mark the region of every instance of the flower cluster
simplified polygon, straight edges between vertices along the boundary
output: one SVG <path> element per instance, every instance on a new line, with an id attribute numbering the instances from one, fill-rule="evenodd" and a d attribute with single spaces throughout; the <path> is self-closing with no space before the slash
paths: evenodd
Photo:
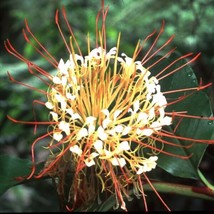
<path id="1" fill-rule="evenodd" d="M 95 165 L 95 173 L 99 175 L 106 174 L 105 179 L 100 177 L 103 189 L 109 189 L 104 185 L 110 176 L 113 182 L 119 168 L 124 174 L 127 170 L 130 175 L 126 175 L 128 182 L 134 183 L 138 175 L 150 171 L 156 167 L 157 155 L 159 152 L 155 145 L 154 140 L 148 138 L 149 136 L 154 135 L 166 125 L 170 125 L 172 121 L 171 117 L 165 115 L 165 108 L 167 104 L 166 98 L 162 93 L 157 79 L 146 69 L 142 65 L 140 61 L 135 61 L 123 53 L 119 58 L 116 46 L 108 52 L 99 47 L 92 50 L 88 56 L 83 57 L 76 54 L 71 54 L 70 59 L 65 62 L 61 59 L 58 66 L 58 72 L 53 78 L 47 94 L 48 100 L 45 104 L 50 111 L 50 120 L 57 124 L 51 125 L 50 135 L 52 136 L 52 141 L 50 147 L 55 149 L 54 144 L 59 142 L 69 148 L 72 154 L 72 158 L 83 171 L 88 167 Z M 150 148 L 153 150 L 147 157 L 143 149 Z M 119 189 L 116 194 L 121 194 Z"/>
<path id="2" fill-rule="evenodd" d="M 144 62 L 152 58 L 172 40 L 172 37 L 160 48 L 148 57 L 150 50 L 146 55 L 148 59 L 138 61 L 137 57 L 142 48 L 139 42 L 131 58 L 124 53 L 119 53 L 120 34 L 116 46 L 107 51 L 105 37 L 105 20 L 107 12 L 102 4 L 102 9 L 98 16 L 102 15 L 103 26 L 101 31 L 97 30 L 97 46 L 93 49 L 88 51 L 88 55 L 83 56 L 69 25 L 70 32 L 79 51 L 78 55 L 74 50 L 72 41 L 70 48 L 66 45 L 69 51 L 69 59 L 65 62 L 62 58 L 58 63 L 39 42 L 35 37 L 26 23 L 26 30 L 38 44 L 41 50 L 34 46 L 40 54 L 44 51 L 51 60 L 47 60 L 57 69 L 57 73 L 53 76 L 18 53 L 7 40 L 6 49 L 28 65 L 30 73 L 37 76 L 49 86 L 47 92 L 42 92 L 48 98 L 45 103 L 38 101 L 49 110 L 49 122 L 25 122 L 34 125 L 48 124 L 48 133 L 36 139 L 32 145 L 32 154 L 33 168 L 28 180 L 32 177 L 39 178 L 45 175 L 49 175 L 55 179 L 59 195 L 63 195 L 63 199 L 68 210 L 72 210 L 76 207 L 87 209 L 91 202 L 104 198 L 110 194 L 114 194 L 116 201 L 116 208 L 120 205 L 122 209 L 126 210 L 125 199 L 130 199 L 129 191 L 132 187 L 136 196 L 142 196 L 147 211 L 145 195 L 143 188 L 142 176 L 150 183 L 145 173 L 156 168 L 159 153 L 182 158 L 188 158 L 164 151 L 164 144 L 175 146 L 177 145 L 162 138 L 164 136 L 175 139 L 183 139 L 191 142 L 192 138 L 183 138 L 163 130 L 163 127 L 171 125 L 175 116 L 185 116 L 184 112 L 166 112 L 166 108 L 169 104 L 165 96 L 166 92 L 162 92 L 160 82 L 163 78 L 173 74 L 196 59 L 198 55 L 188 62 L 173 70 L 169 73 L 161 76 L 167 68 L 184 58 L 192 54 L 188 54 L 177 59 L 155 76 L 151 72 L 151 68 L 162 61 L 175 50 L 170 51 L 149 67 L 144 67 Z M 49 137 L 50 141 L 46 147 L 50 152 L 43 170 L 36 175 L 35 164 L 34 147 L 41 139 Z M 200 90 L 208 86 L 201 86 L 196 88 L 182 89 L 184 91 Z M 59 25 L 57 11 L 56 22 L 64 41 L 65 40 Z M 25 40 L 33 45 L 27 35 L 24 30 Z M 169 209 L 157 192 L 155 192 L 167 209 Z M 153 45 L 155 45 L 163 29 L 162 28 Z M 173 102 L 177 102 L 186 98 L 184 96 Z M 67 24 L 66 14 L 63 9 L 63 14 Z M 10 76 L 13 83 L 17 81 Z M 15 122 L 23 122 L 13 119 L 9 118 Z M 168 93 L 180 92 L 176 90 Z M 152 33 L 147 39 L 153 35 Z"/>
<path id="3" fill-rule="evenodd" d="M 69 143 L 69 148 L 73 155 L 88 167 L 96 164 L 101 166 L 107 161 L 113 165 L 123 167 L 127 164 L 135 174 L 140 174 L 156 167 L 157 156 L 144 157 L 143 153 L 138 154 L 143 148 L 154 143 L 148 141 L 143 144 L 143 140 L 162 129 L 162 126 L 171 124 L 171 117 L 165 116 L 166 99 L 160 90 L 160 86 L 157 79 L 151 75 L 149 71 L 145 69 L 139 61 L 134 62 L 133 59 L 123 54 L 124 58 L 117 56 L 117 48 L 112 48 L 108 53 L 100 47 L 91 51 L 88 56 L 70 55 L 70 59 L 65 62 L 61 59 L 58 67 L 58 71 L 48 92 L 48 101 L 45 106 L 50 110 L 51 120 L 58 123 L 51 129 L 53 140 L 59 142 L 63 139 L 63 144 Z M 110 64 L 118 64 L 120 72 L 118 75 L 117 70 L 111 71 Z"/>

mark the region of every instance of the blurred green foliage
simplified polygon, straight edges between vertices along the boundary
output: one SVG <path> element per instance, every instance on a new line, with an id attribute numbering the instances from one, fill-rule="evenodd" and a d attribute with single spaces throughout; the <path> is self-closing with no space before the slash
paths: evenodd
<path id="1" fill-rule="evenodd" d="M 6 52 L 3 42 L 8 38 L 20 53 L 36 62 L 40 65 L 47 69 L 50 73 L 55 72 L 50 67 L 24 40 L 22 33 L 25 17 L 32 31 L 39 40 L 59 62 L 60 58 L 68 59 L 68 54 L 55 24 L 55 11 L 63 6 L 66 8 L 68 18 L 80 46 L 83 51 L 87 52 L 86 39 L 89 31 L 92 42 L 95 38 L 95 20 L 97 12 L 100 8 L 100 0 L 2 0 L 0 3 L 0 70 L 0 123 L 1 127 L 0 132 L 0 154 L 9 154 L 23 158 L 30 158 L 30 146 L 35 138 L 33 134 L 33 127 L 24 125 L 17 125 L 8 120 L 6 115 L 12 116 L 19 120 L 29 121 L 33 120 L 32 107 L 31 103 L 36 99 L 40 99 L 40 94 L 19 85 L 11 84 L 7 75 L 7 70 L 17 79 L 26 83 L 33 83 L 34 86 L 41 87 L 40 82 L 35 82 L 35 78 L 29 74 L 25 65 L 21 62 Z M 213 22 L 214 18 L 214 0 L 182 0 L 178 1 L 164 0 L 160 1 L 154 0 L 106 0 L 105 3 L 109 8 L 109 13 L 107 19 L 108 48 L 115 46 L 118 34 L 118 32 L 122 32 L 121 46 L 120 51 L 131 55 L 138 40 L 143 39 L 155 29 L 159 30 L 164 19 L 165 25 L 165 32 L 159 40 L 159 44 L 163 44 L 171 35 L 175 34 L 176 36 L 171 47 L 176 46 L 179 51 L 183 54 L 190 52 L 202 52 L 201 56 L 193 65 L 194 70 L 198 78 L 202 78 L 204 82 L 214 82 L 214 43 L 212 42 L 214 34 Z M 43 204 L 33 210 L 29 209 L 33 202 L 26 203 L 21 201 L 17 209 L 17 200 L 14 206 L 6 206 L 3 201 L 14 196 L 12 189 L 0 201 L 0 211 L 23 211 L 23 209 L 34 211 L 44 211 L 44 208 L 49 202 Z M 50 187 L 48 183 L 43 189 L 39 190 L 41 194 L 36 194 L 36 200 L 45 202 L 44 197 L 39 198 L 39 195 L 44 195 Z M 35 111 L 39 111 L 38 119 L 44 119 L 46 114 L 38 110 L 39 106 L 35 106 Z M 69 35 L 61 16 L 60 22 L 65 34 Z M 214 91 L 212 86 L 207 92 L 213 101 Z M 19 194 L 18 198 L 24 198 L 24 194 L 29 194 L 24 188 Z M 44 131 L 41 126 L 36 133 L 38 134 Z M 184 204 L 180 204 L 187 209 L 193 209 Z M 39 192 L 33 189 L 31 195 Z M 149 48 L 149 42 L 145 48 Z M 17 188 L 13 191 L 17 194 Z M 197 209 L 203 209 L 203 205 Z M 29 186 L 25 187 L 28 191 Z M 209 161 L 205 164 L 211 164 Z"/>

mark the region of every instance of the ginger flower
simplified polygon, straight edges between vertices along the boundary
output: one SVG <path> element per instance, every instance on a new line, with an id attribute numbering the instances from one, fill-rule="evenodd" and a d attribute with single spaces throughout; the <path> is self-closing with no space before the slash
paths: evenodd
<path id="1" fill-rule="evenodd" d="M 45 105 L 50 110 L 51 120 L 58 123 L 52 127 L 53 139 L 53 143 L 57 141 L 60 142 L 64 137 L 63 144 L 70 143 L 70 150 L 75 159 L 81 158 L 77 164 L 89 166 L 95 165 L 99 166 L 107 163 L 112 165 L 111 167 L 118 166 L 122 168 L 126 166 L 131 169 L 133 174 L 140 174 L 155 168 L 157 159 L 157 150 L 149 158 L 137 153 L 145 147 L 144 139 L 154 134 L 165 125 L 170 125 L 172 120 L 171 117 L 165 115 L 166 99 L 162 93 L 157 79 L 151 75 L 151 73 L 143 67 L 140 61 L 132 61 L 134 60 L 124 54 L 119 58 L 117 48 L 113 47 L 108 53 L 100 47 L 92 50 L 88 56 L 83 57 L 72 53 L 66 63 L 61 59 L 58 66 L 58 71 L 52 80 L 53 82 L 47 94 L 48 100 Z M 146 142 L 146 146 L 152 146 L 154 140 L 150 139 Z M 97 174 L 102 173 L 103 169 L 98 169 Z"/>
<path id="2" fill-rule="evenodd" d="M 186 116 L 185 111 L 177 112 L 166 111 L 167 106 L 184 99 L 190 95 L 184 96 L 172 101 L 167 101 L 166 93 L 176 93 L 182 91 L 195 91 L 204 89 L 210 85 L 164 92 L 161 87 L 161 80 L 177 72 L 182 68 L 196 59 L 199 54 L 177 68 L 165 74 L 168 68 L 183 59 L 193 54 L 188 54 L 177 59 L 165 68 L 161 68 L 160 72 L 154 76 L 151 69 L 166 59 L 175 49 L 169 51 L 157 61 L 147 67 L 143 65 L 155 56 L 161 50 L 171 42 L 173 36 L 163 45 L 154 52 L 152 50 L 163 31 L 163 25 L 152 46 L 143 58 L 137 59 L 146 40 L 155 35 L 154 32 L 146 38 L 143 43 L 138 43 L 132 56 L 128 56 L 119 50 L 120 46 L 120 33 L 115 47 L 108 49 L 106 43 L 105 21 L 108 9 L 104 9 L 104 4 L 102 0 L 102 8 L 97 17 L 96 47 L 91 48 L 89 36 L 87 40 L 88 54 L 83 56 L 72 30 L 67 20 L 64 8 L 62 9 L 63 15 L 71 35 L 70 44 L 67 43 L 59 24 L 57 10 L 56 17 L 56 23 L 68 51 L 67 59 L 56 60 L 35 37 L 26 22 L 25 39 L 50 63 L 55 67 L 56 73 L 52 75 L 17 52 L 7 39 L 5 45 L 7 50 L 27 64 L 31 74 L 36 76 L 49 87 L 46 92 L 21 83 L 26 86 L 45 95 L 46 102 L 36 101 L 49 110 L 49 122 L 30 122 L 18 121 L 10 117 L 11 121 L 37 125 L 41 124 L 48 125 L 48 132 L 35 140 L 32 145 L 32 157 L 33 167 L 28 179 L 33 177 L 38 178 L 48 175 L 56 179 L 57 188 L 59 195 L 63 195 L 67 209 L 72 210 L 80 207 L 86 210 L 90 203 L 101 200 L 106 197 L 104 193 L 115 196 L 116 205 L 127 211 L 125 201 L 130 199 L 129 190 L 133 188 L 135 196 L 142 196 L 147 211 L 146 196 L 143 189 L 142 176 L 151 186 L 168 211 L 168 207 L 154 188 L 147 177 L 146 173 L 156 169 L 159 153 L 185 159 L 191 156 L 183 156 L 164 151 L 164 145 L 180 146 L 165 139 L 183 139 L 190 142 L 194 139 L 175 135 L 163 129 L 171 125 L 176 117 L 183 117 L 197 118 L 197 116 Z M 49 139 L 49 144 L 42 148 L 49 150 L 50 154 L 43 169 L 38 173 L 36 173 L 34 148 L 37 143 L 44 138 Z M 100 31 L 97 25 L 102 14 L 102 26 Z M 29 35 L 37 42 L 38 46 L 31 42 Z M 194 142 L 202 142 L 208 143 L 212 141 L 194 140 Z M 10 74 L 10 80 L 19 83 Z M 183 147 L 191 147 L 190 143 Z M 70 178 L 68 184 L 66 178 Z"/>

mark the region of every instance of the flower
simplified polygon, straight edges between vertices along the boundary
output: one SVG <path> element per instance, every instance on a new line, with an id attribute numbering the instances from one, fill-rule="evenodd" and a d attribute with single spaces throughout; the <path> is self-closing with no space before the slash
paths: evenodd
<path id="1" fill-rule="evenodd" d="M 162 126 L 171 124 L 172 118 L 165 115 L 166 99 L 160 90 L 160 86 L 156 77 L 150 77 L 150 72 L 143 67 L 139 61 L 131 62 L 131 58 L 126 56 L 124 58 L 117 56 L 118 52 L 116 47 L 112 48 L 108 53 L 100 47 L 92 50 L 88 56 L 83 57 L 79 55 L 70 55 L 70 59 L 64 63 L 62 59 L 60 61 L 57 74 L 52 78 L 53 82 L 47 95 L 48 99 L 46 106 L 50 111 L 53 122 L 59 122 L 52 129 L 54 140 L 59 141 L 63 138 L 63 133 L 66 140 L 64 144 L 71 141 L 74 146 L 70 146 L 70 151 L 75 155 L 82 156 L 81 161 L 87 163 L 90 158 L 94 161 L 89 165 L 101 165 L 108 161 L 114 166 L 124 167 L 126 165 L 130 166 L 135 173 L 140 174 L 156 167 L 149 168 L 149 164 L 145 165 L 148 159 L 141 154 L 139 159 L 137 151 L 143 149 L 145 143 L 134 143 L 134 141 L 142 141 L 147 137 L 162 129 Z M 110 68 L 111 64 L 118 64 L 121 74 L 117 74 L 117 67 L 111 72 Z M 155 157 L 154 161 L 157 161 L 157 156 L 150 156 Z M 136 79 L 130 82 L 130 78 Z M 129 70 L 129 74 L 125 73 Z M 152 144 L 148 141 L 147 144 Z M 115 103 L 113 107 L 110 106 Z"/>
<path id="2" fill-rule="evenodd" d="M 26 21 L 26 30 L 24 36 L 27 42 L 33 45 L 28 36 L 29 35 L 37 42 L 40 48 L 34 47 L 39 53 L 45 52 L 48 56 L 47 60 L 55 67 L 57 73 L 53 76 L 17 52 L 8 40 L 5 44 L 6 49 L 27 64 L 31 73 L 48 85 L 47 91 L 43 91 L 21 83 L 26 86 L 38 91 L 46 96 L 47 102 L 38 101 L 49 111 L 49 122 L 31 122 L 17 121 L 10 117 L 11 121 L 37 125 L 41 124 L 48 125 L 48 132 L 34 141 L 32 145 L 32 157 L 33 167 L 28 179 L 33 177 L 38 178 L 48 175 L 56 179 L 59 195 L 63 195 L 67 209 L 72 210 L 78 206 L 86 210 L 90 203 L 103 197 L 102 193 L 113 194 L 116 200 L 116 208 L 120 205 L 122 209 L 126 210 L 125 199 L 130 199 L 129 188 L 133 188 L 136 196 L 142 195 L 147 211 L 146 198 L 143 188 L 142 177 L 152 185 L 149 181 L 146 173 L 156 169 L 159 153 L 185 159 L 191 156 L 184 156 L 171 153 L 164 150 L 164 145 L 179 146 L 165 138 L 210 143 L 210 141 L 195 139 L 179 136 L 164 130 L 164 126 L 170 126 L 176 117 L 197 118 L 199 117 L 188 115 L 183 112 L 172 112 L 166 111 L 167 106 L 184 99 L 190 95 L 181 96 L 175 101 L 167 102 L 166 93 L 176 93 L 180 91 L 195 91 L 204 89 L 210 85 L 200 86 L 193 88 L 181 89 L 163 92 L 159 81 L 177 72 L 196 59 L 199 54 L 177 68 L 166 74 L 164 72 L 178 61 L 191 56 L 192 54 L 185 55 L 175 60 L 156 75 L 152 75 L 152 68 L 167 58 L 174 50 L 170 51 L 150 66 L 146 67 L 143 65 L 152 58 L 161 50 L 171 42 L 172 37 L 154 53 L 150 53 L 152 49 L 149 50 L 143 59 L 137 60 L 142 48 L 141 43 L 137 44 L 132 57 L 119 52 L 120 42 L 120 34 L 119 34 L 116 46 L 107 51 L 106 45 L 105 22 L 108 9 L 104 9 L 104 4 L 102 0 L 102 8 L 97 18 L 102 14 L 103 25 L 100 32 L 97 28 L 97 45 L 91 50 L 89 37 L 88 40 L 88 54 L 83 56 L 68 22 L 63 7 L 63 15 L 71 34 L 70 48 L 66 41 L 60 27 L 57 10 L 56 17 L 56 23 L 69 53 L 67 59 L 60 59 L 58 63 L 34 36 Z M 34 147 L 42 138 L 51 137 L 50 143 L 44 148 L 49 150 L 50 154 L 43 169 L 37 175 L 35 166 Z M 163 25 L 155 40 L 154 46 L 163 30 Z M 168 207 L 156 191 L 157 196 L 169 211 Z M 11 80 L 18 83 L 13 77 L 9 75 Z M 147 37 L 145 41 L 154 35 L 154 33 Z M 192 143 L 182 147 L 191 147 Z M 66 184 L 68 176 L 70 180 Z"/>

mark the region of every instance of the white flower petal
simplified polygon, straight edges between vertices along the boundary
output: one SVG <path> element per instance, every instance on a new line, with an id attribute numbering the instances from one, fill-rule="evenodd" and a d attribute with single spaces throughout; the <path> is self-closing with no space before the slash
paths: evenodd
<path id="1" fill-rule="evenodd" d="M 133 114 L 134 113 L 131 107 L 130 109 L 129 107 L 128 112 L 129 113 Z"/>
<path id="2" fill-rule="evenodd" d="M 155 111 L 153 106 L 152 109 L 151 107 L 149 111 L 149 115 L 148 119 L 150 120 L 154 118 L 155 118 Z"/>
<path id="3" fill-rule="evenodd" d="M 132 128 L 129 126 L 127 126 L 123 129 L 122 134 L 122 135 L 126 135 L 130 132 Z"/>
<path id="4" fill-rule="evenodd" d="M 164 117 L 162 121 L 161 120 L 162 125 L 171 125 L 172 123 L 172 118 L 168 116 L 167 116 L 165 117 Z"/>
<path id="5" fill-rule="evenodd" d="M 114 131 L 118 133 L 122 133 L 124 128 L 123 127 L 122 125 L 118 125 L 114 127 Z"/>
<path id="6" fill-rule="evenodd" d="M 93 159 L 89 160 L 88 159 L 84 160 L 84 161 L 87 167 L 92 167 L 90 166 L 95 165 L 95 161 Z"/>
<path id="7" fill-rule="evenodd" d="M 142 124 L 147 124 L 148 120 L 148 114 L 144 112 L 140 112 L 139 114 L 138 112 L 137 122 L 144 123 Z"/>
<path id="8" fill-rule="evenodd" d="M 144 172 L 145 172 L 144 166 L 140 166 L 137 172 L 135 173 L 139 175 L 143 173 Z"/>
<path id="9" fill-rule="evenodd" d="M 155 162 L 159 159 L 158 158 L 157 156 L 153 156 L 149 157 L 150 158 L 144 160 L 143 162 L 143 166 L 139 166 L 139 168 L 137 172 L 137 174 L 142 174 L 140 173 L 151 171 L 151 170 L 156 168 L 157 163 Z"/>
<path id="10" fill-rule="evenodd" d="M 111 56 L 114 56 L 116 54 L 117 50 L 116 46 L 115 48 L 114 46 L 113 49 L 112 47 L 106 55 L 107 59 L 111 58 Z"/>
<path id="11" fill-rule="evenodd" d="M 50 113 L 54 121 L 58 122 L 58 114 L 52 111 Z"/>
<path id="12" fill-rule="evenodd" d="M 139 109 L 139 105 L 140 107 L 139 102 L 139 100 L 136 100 L 133 105 L 134 111 L 135 112 L 137 112 Z"/>
<path id="13" fill-rule="evenodd" d="M 100 140 L 96 140 L 94 143 L 94 147 L 100 155 L 101 154 L 104 152 L 102 152 L 103 150 L 103 142 Z"/>
<path id="14" fill-rule="evenodd" d="M 88 127 L 88 133 L 89 135 L 93 134 L 95 130 L 95 126 L 92 124 L 91 123 Z"/>
<path id="15" fill-rule="evenodd" d="M 122 151 L 125 150 L 130 150 L 130 146 L 128 142 L 129 141 L 123 141 L 119 144 L 119 148 L 118 149 Z"/>
<path id="16" fill-rule="evenodd" d="M 65 111 L 67 106 L 67 104 L 64 97 L 60 94 L 57 94 L 56 92 L 55 96 L 56 100 L 60 103 L 61 107 L 62 110 Z"/>
<path id="17" fill-rule="evenodd" d="M 94 49 L 89 53 L 88 58 L 90 59 L 94 58 L 93 57 L 97 59 L 100 59 L 103 54 L 105 54 L 105 50 L 100 47 Z"/>
<path id="18" fill-rule="evenodd" d="M 110 122 L 111 124 L 112 120 L 108 118 L 107 118 L 103 120 L 102 125 L 104 129 L 108 127 L 107 126 L 109 125 Z"/>
<path id="19" fill-rule="evenodd" d="M 55 95 L 55 99 L 59 102 L 64 101 L 64 98 L 61 94 L 57 93 Z"/>
<path id="20" fill-rule="evenodd" d="M 148 159 L 146 159 L 144 164 L 146 171 L 151 171 L 153 168 L 154 170 L 157 164 L 156 162 L 158 159 L 158 157 L 157 156 L 153 156 L 149 157 Z"/>
<path id="21" fill-rule="evenodd" d="M 111 134 L 109 135 L 115 136 L 116 134 L 115 130 L 113 129 L 108 129 L 110 130 L 106 130 L 106 133 Z"/>
<path id="22" fill-rule="evenodd" d="M 73 101 L 74 99 L 75 101 L 76 96 L 71 94 L 72 93 L 66 93 L 66 98 L 67 98 Z"/>
<path id="23" fill-rule="evenodd" d="M 77 140 L 79 140 L 88 135 L 88 132 L 86 128 L 81 128 L 78 133 L 77 136 Z"/>
<path id="24" fill-rule="evenodd" d="M 62 68 L 64 68 L 64 63 L 63 59 L 60 59 L 58 66 L 58 67 L 61 71 Z"/>
<path id="25" fill-rule="evenodd" d="M 78 113 L 74 113 L 72 109 L 70 108 L 71 109 L 66 109 L 66 112 L 71 115 L 71 116 L 73 120 L 78 119 L 80 119 L 81 118 L 79 114 Z"/>
<path id="26" fill-rule="evenodd" d="M 63 135 L 59 132 L 55 132 L 53 135 L 53 139 L 59 142 L 63 137 Z"/>
<path id="27" fill-rule="evenodd" d="M 66 133 L 66 135 L 70 135 L 70 124 L 64 121 L 61 121 L 59 124 L 59 129 L 60 129 Z"/>
<path id="28" fill-rule="evenodd" d="M 123 110 L 116 110 L 114 113 L 114 122 L 116 120 L 119 115 L 122 111 Z"/>
<path id="29" fill-rule="evenodd" d="M 117 166 L 124 167 L 126 164 L 126 162 L 124 158 L 118 158 L 114 157 L 110 159 L 110 160 L 112 164 L 112 165 Z"/>
<path id="30" fill-rule="evenodd" d="M 142 135 L 147 136 L 151 136 L 154 132 L 154 130 L 149 128 L 145 128 L 141 130 L 140 133 Z"/>
<path id="31" fill-rule="evenodd" d="M 64 59 L 60 59 L 60 61 L 58 65 L 58 68 L 62 74 L 67 75 L 68 73 L 69 63 L 69 59 L 65 64 L 63 60 Z"/>
<path id="32" fill-rule="evenodd" d="M 86 118 L 86 124 L 92 124 L 96 119 L 96 117 L 92 116 L 90 116 Z"/>
<path id="33" fill-rule="evenodd" d="M 95 152 L 94 152 L 90 154 L 88 158 L 84 160 L 84 161 L 86 165 L 86 166 L 91 167 L 92 165 L 96 165 L 95 164 L 94 158 L 98 156 L 99 154 Z"/>
<path id="34" fill-rule="evenodd" d="M 66 76 L 62 76 L 61 83 L 63 86 L 66 86 L 67 82 L 67 77 Z"/>
<path id="35" fill-rule="evenodd" d="M 61 101 L 60 105 L 61 103 L 61 108 L 64 112 L 66 110 L 67 104 L 65 101 Z"/>
<path id="36" fill-rule="evenodd" d="M 70 147 L 70 151 L 78 155 L 79 156 L 83 155 L 82 154 L 82 149 L 77 145 L 73 145 L 75 146 Z"/>
<path id="37" fill-rule="evenodd" d="M 45 105 L 48 109 L 53 109 L 54 107 L 54 105 L 50 102 L 46 102 Z"/>
<path id="38" fill-rule="evenodd" d="M 78 113 L 74 113 L 72 116 L 73 121 L 74 120 L 79 119 L 81 119 L 81 117 Z"/>
<path id="39" fill-rule="evenodd" d="M 76 62 L 79 61 L 81 62 L 82 65 L 84 61 L 84 58 L 81 56 L 77 54 L 76 53 L 74 57 Z M 73 58 L 73 57 L 72 53 L 70 56 Z"/>
<path id="40" fill-rule="evenodd" d="M 108 109 L 102 109 L 101 112 L 102 112 L 108 117 L 109 117 L 109 113 Z"/>
<path id="41" fill-rule="evenodd" d="M 121 56 L 124 57 L 125 61 L 125 63 L 129 66 L 133 64 L 133 58 L 128 57 L 125 53 L 122 53 Z"/>
<path id="42" fill-rule="evenodd" d="M 61 79 L 59 77 L 55 76 L 54 76 L 52 80 L 54 82 L 52 83 L 59 84 L 61 83 Z"/>
<path id="43" fill-rule="evenodd" d="M 94 158 L 98 156 L 99 156 L 99 154 L 95 152 L 93 152 L 90 154 L 90 158 Z"/>
<path id="44" fill-rule="evenodd" d="M 161 130 L 162 126 L 160 122 L 161 121 L 157 121 L 153 122 L 150 126 L 152 128 L 156 130 Z"/>
<path id="45" fill-rule="evenodd" d="M 104 155 L 102 155 L 106 158 L 104 159 L 108 159 L 113 156 L 113 152 L 112 152 L 108 150 L 104 149 L 103 152 Z"/>
<path id="46" fill-rule="evenodd" d="M 105 140 L 108 138 L 108 135 L 100 125 L 97 130 L 98 137 L 102 140 L 104 141 Z"/>

